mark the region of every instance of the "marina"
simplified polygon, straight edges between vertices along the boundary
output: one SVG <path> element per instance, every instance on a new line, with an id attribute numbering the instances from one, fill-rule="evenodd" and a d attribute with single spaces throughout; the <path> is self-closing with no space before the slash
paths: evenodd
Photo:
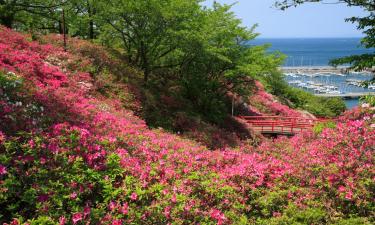
<path id="1" fill-rule="evenodd" d="M 326 97 L 341 97 L 346 101 L 350 99 L 350 105 L 347 107 L 353 107 L 353 99 L 356 99 L 356 103 L 358 103 L 358 99 L 363 96 L 370 95 L 375 95 L 375 84 L 365 84 L 365 82 L 371 80 L 374 74 L 369 71 L 358 72 L 350 71 L 344 67 L 339 68 L 327 67 L 286 67 L 281 69 L 285 76 L 285 80 L 289 85 L 309 92 L 317 96 Z"/>
<path id="2" fill-rule="evenodd" d="M 367 49 L 360 46 L 361 41 L 360 38 L 317 38 L 313 39 L 305 38 L 264 38 L 255 40 L 250 44 L 271 44 L 269 52 L 279 51 L 287 56 L 283 65 L 279 68 L 285 75 L 285 80 L 292 86 L 319 96 L 334 97 L 342 97 L 348 108 L 352 108 L 358 105 L 360 97 L 369 93 L 375 92 L 375 85 L 369 85 L 366 87 L 363 82 L 371 80 L 374 76 L 375 68 L 371 70 L 358 72 L 350 70 L 348 65 L 341 65 L 337 67 L 330 66 L 330 60 L 340 58 L 352 55 L 368 54 L 372 54 L 375 49 Z"/>

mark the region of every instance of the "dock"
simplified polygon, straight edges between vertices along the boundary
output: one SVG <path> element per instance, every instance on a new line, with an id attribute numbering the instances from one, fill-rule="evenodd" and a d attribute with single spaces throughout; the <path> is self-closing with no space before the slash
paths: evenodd
<path id="1" fill-rule="evenodd" d="M 355 93 L 351 93 L 335 94 L 330 94 L 326 93 L 322 94 L 315 94 L 315 96 L 323 97 L 327 97 L 329 98 L 334 97 L 338 97 L 346 99 L 354 99 L 369 95 L 371 95 L 375 96 L 375 92 L 357 92 Z"/>
<path id="2" fill-rule="evenodd" d="M 323 74 L 347 74 L 356 71 L 351 71 L 348 66 L 340 66 L 336 67 L 328 66 L 301 66 L 299 67 L 282 67 L 278 68 L 283 72 L 286 73 L 290 73 L 305 74 L 310 75 L 318 73 Z M 374 70 L 369 69 L 369 70 L 360 71 L 363 73 L 372 74 L 374 74 Z"/>
<path id="3" fill-rule="evenodd" d="M 339 67 L 321 66 L 312 66 L 310 67 L 283 67 L 279 68 L 285 73 L 297 73 L 306 74 L 325 73 L 344 74 L 348 72 L 348 67 L 343 66 Z"/>

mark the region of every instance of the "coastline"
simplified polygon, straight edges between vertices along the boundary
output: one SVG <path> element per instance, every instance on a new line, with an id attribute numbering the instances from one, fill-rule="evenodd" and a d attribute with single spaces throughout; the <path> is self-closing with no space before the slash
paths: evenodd
<path id="1" fill-rule="evenodd" d="M 285 73 L 297 73 L 306 74 L 325 73 L 344 74 L 346 74 L 350 72 L 354 72 L 355 71 L 349 70 L 349 66 L 340 66 L 336 67 L 330 66 L 303 66 L 289 67 L 283 66 L 285 67 L 279 67 L 280 70 Z M 370 71 L 362 71 L 361 73 L 373 73 Z"/>

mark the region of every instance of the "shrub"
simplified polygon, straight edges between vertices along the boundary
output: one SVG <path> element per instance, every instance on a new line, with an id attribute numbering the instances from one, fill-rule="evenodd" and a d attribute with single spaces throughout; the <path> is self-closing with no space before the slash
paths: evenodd
<path id="1" fill-rule="evenodd" d="M 239 147 L 212 151 L 194 142 L 157 130 L 149 130 L 144 122 L 122 107 L 121 101 L 106 98 L 93 91 L 89 74 L 67 69 L 65 62 L 70 59 L 70 53 L 64 53 L 58 48 L 28 42 L 19 34 L 0 27 L 0 65 L 1 71 L 0 161 L 0 222 L 14 224 L 167 224 L 192 224 L 305 223 L 326 224 L 357 222 L 373 224 L 374 165 L 373 150 L 375 145 L 374 108 L 364 105 L 346 113 L 338 119 L 336 128 L 324 129 L 317 134 L 307 131 L 291 138 L 281 138 L 263 142 L 258 148 L 244 144 Z M 43 111 L 27 111 L 28 105 L 43 106 Z M 264 92 L 259 96 L 271 104 L 273 98 Z M 55 56 L 55 63 L 61 62 L 59 68 L 47 60 Z M 280 113 L 287 113 L 290 108 L 281 108 Z M 11 108 L 21 101 L 16 110 Z M 25 121 L 26 127 L 18 121 Z M 32 123 L 33 119 L 42 122 Z"/>

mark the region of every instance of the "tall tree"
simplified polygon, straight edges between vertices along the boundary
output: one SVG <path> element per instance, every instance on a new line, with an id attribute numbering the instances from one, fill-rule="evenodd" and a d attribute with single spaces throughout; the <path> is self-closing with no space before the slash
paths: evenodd
<path id="1" fill-rule="evenodd" d="M 178 66 L 180 60 L 174 60 L 171 64 L 169 59 L 173 55 L 178 59 L 179 39 L 183 33 L 188 31 L 196 16 L 200 13 L 200 0 L 115 0 L 109 2 L 103 1 L 100 8 L 100 17 L 106 24 L 102 37 L 108 42 L 112 44 L 117 41 L 120 41 L 123 48 L 126 52 L 129 62 L 134 64 L 141 68 L 144 72 L 144 80 L 147 82 L 152 71 L 159 68 L 172 68 Z"/>
<path id="2" fill-rule="evenodd" d="M 369 15 L 362 17 L 354 16 L 345 20 L 348 22 L 357 23 L 357 29 L 362 30 L 365 35 L 366 36 L 362 39 L 362 43 L 364 47 L 371 49 L 375 48 L 375 0 L 337 0 L 333 2 L 324 0 L 283 0 L 275 3 L 276 7 L 284 10 L 291 7 L 295 7 L 301 4 L 306 3 L 314 3 L 318 2 L 328 4 L 345 4 L 349 7 L 360 7 L 366 11 Z M 331 64 L 336 66 L 342 64 L 351 64 L 353 69 L 359 70 L 368 69 L 373 69 L 375 72 L 375 53 L 369 54 L 355 55 L 338 59 L 331 60 Z"/>
<path id="3" fill-rule="evenodd" d="M 276 71 L 283 59 L 282 55 L 274 54 L 265 54 L 266 46 L 249 46 L 247 43 L 258 36 L 254 31 L 255 26 L 251 28 L 244 27 L 241 20 L 237 19 L 231 10 L 232 5 L 222 5 L 214 2 L 213 8 L 209 8 L 204 11 L 204 16 L 200 21 L 199 25 L 192 35 L 193 38 L 188 40 L 183 48 L 185 53 L 189 56 L 181 68 L 181 83 L 183 84 L 185 97 L 191 100 L 195 106 L 210 118 L 219 121 L 223 118 L 214 118 L 223 114 L 227 109 L 224 101 L 227 93 L 230 92 L 245 96 L 251 93 L 251 87 L 254 78 L 269 75 L 272 71 Z"/>
<path id="4" fill-rule="evenodd" d="M 56 14 L 56 9 L 61 8 L 67 1 L 43 0 L 0 0 L 0 23 L 6 26 L 6 27 L 13 28 L 14 26 L 29 29 L 38 24 L 40 29 L 53 29 L 56 27 L 44 26 L 48 23 L 53 24 L 60 21 L 59 17 Z"/>

